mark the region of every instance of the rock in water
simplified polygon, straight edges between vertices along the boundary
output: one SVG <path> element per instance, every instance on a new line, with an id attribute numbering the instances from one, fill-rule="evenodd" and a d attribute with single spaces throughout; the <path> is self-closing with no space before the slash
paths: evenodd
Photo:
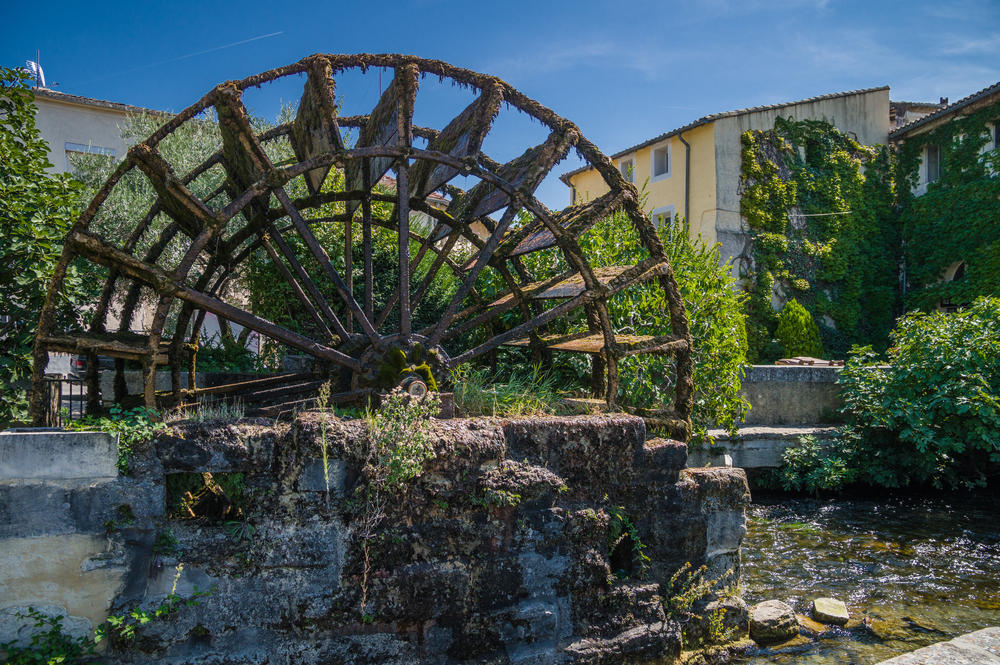
<path id="1" fill-rule="evenodd" d="M 845 603 L 839 600 L 831 598 L 818 598 L 813 601 L 812 615 L 815 620 L 822 623 L 843 626 L 849 621 L 849 613 Z"/>
<path id="2" fill-rule="evenodd" d="M 759 603 L 750 609 L 750 637 L 759 644 L 767 645 L 785 641 L 799 634 L 798 623 L 793 609 L 785 603 L 777 600 L 771 600 Z"/>

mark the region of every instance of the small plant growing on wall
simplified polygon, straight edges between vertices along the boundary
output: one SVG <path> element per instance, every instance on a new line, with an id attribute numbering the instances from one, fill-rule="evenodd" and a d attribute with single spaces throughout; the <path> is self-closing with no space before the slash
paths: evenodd
<path id="1" fill-rule="evenodd" d="M 362 570 L 360 609 L 362 621 L 373 621 L 368 595 L 368 581 L 372 565 L 369 546 L 385 516 L 390 501 L 396 499 L 405 486 L 422 474 L 424 464 L 434 456 L 433 443 L 429 432 L 431 419 L 441 410 L 439 400 L 432 393 L 418 399 L 397 388 L 385 397 L 379 410 L 367 412 L 368 438 L 363 465 L 363 473 L 367 482 L 359 488 L 361 508 L 355 528 L 355 539 L 361 544 Z"/>
<path id="2" fill-rule="evenodd" d="M 785 305 L 779 315 L 776 336 L 786 357 L 804 356 L 817 357 L 823 357 L 823 350 L 818 326 L 810 313 L 794 299 L 790 299 Z"/>

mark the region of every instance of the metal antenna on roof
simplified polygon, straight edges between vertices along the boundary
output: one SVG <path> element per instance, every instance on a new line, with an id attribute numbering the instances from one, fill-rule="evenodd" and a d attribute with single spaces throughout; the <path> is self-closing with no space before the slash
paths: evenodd
<path id="1" fill-rule="evenodd" d="M 29 73 L 35 80 L 35 87 L 46 88 L 44 73 L 40 64 L 40 51 L 36 49 L 36 61 L 26 60 L 26 68 Z"/>

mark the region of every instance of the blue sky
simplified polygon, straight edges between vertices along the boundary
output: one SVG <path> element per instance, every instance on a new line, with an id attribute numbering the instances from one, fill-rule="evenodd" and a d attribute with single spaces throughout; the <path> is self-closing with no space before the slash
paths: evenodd
<path id="1" fill-rule="evenodd" d="M 709 0 L 697 3 L 657 2 L 452 1 L 279 3 L 248 0 L 241 2 L 18 3 L 5 9 L 0 35 L 0 65 L 19 66 L 39 49 L 48 81 L 60 83 L 56 90 L 165 110 L 182 110 L 220 81 L 240 78 L 294 61 L 314 52 L 402 52 L 433 58 L 499 76 L 575 123 L 608 154 L 710 113 L 852 89 L 890 84 L 892 99 L 916 101 L 959 98 L 1000 80 L 1000 0 L 841 2 L 834 0 Z M 542 137 L 537 126 L 505 118 L 488 147 L 500 157 L 512 157 Z M 445 91 L 418 98 L 418 111 L 430 120 L 459 112 L 462 94 Z M 282 101 L 297 100 L 299 82 L 258 93 L 248 104 L 260 115 L 273 117 Z M 377 75 L 353 81 L 346 102 L 359 108 L 377 97 Z M 565 187 L 552 177 L 539 190 L 539 197 L 550 206 L 563 207 L 568 197 Z M 572 158 L 556 168 L 559 174 L 578 165 Z"/>

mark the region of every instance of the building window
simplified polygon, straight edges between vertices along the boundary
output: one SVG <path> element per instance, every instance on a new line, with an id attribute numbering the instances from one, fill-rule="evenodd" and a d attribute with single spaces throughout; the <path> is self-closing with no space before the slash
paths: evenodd
<path id="1" fill-rule="evenodd" d="M 936 182 L 940 177 L 941 170 L 940 147 L 936 145 L 928 145 L 925 152 L 926 166 L 926 183 Z"/>
<path id="2" fill-rule="evenodd" d="M 577 199 L 577 190 L 575 186 L 570 186 L 571 192 L 571 200 L 570 204 L 572 205 L 576 205 Z"/>
<path id="3" fill-rule="evenodd" d="M 652 149 L 651 154 L 651 162 L 650 166 L 653 181 L 669 178 L 672 170 L 671 149 L 671 144 L 668 142 L 660 146 Z"/>
<path id="4" fill-rule="evenodd" d="M 626 181 L 635 184 L 635 160 L 633 156 L 619 161 L 619 169 Z"/>
<path id="5" fill-rule="evenodd" d="M 113 160 L 116 156 L 116 149 L 89 144 L 83 144 L 68 142 L 64 143 L 67 166 L 67 170 L 74 171 L 74 158 L 81 155 L 99 155 Z"/>
<path id="6" fill-rule="evenodd" d="M 654 209 L 651 213 L 651 218 L 656 229 L 667 228 L 668 232 L 672 234 L 676 223 L 674 206 L 665 206 Z"/>

